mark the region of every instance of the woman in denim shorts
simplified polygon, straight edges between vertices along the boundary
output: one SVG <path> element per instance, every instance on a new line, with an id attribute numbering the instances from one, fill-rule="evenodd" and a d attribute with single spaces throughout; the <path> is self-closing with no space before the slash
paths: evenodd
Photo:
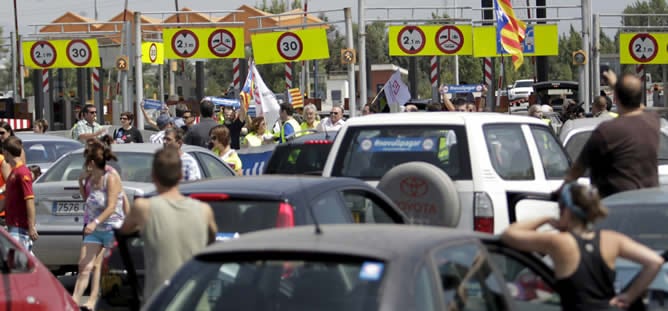
<path id="1" fill-rule="evenodd" d="M 85 213 L 88 217 L 88 221 L 84 231 L 84 235 L 79 264 L 79 271 L 73 295 L 74 301 L 78 303 L 88 285 L 91 273 L 95 264 L 95 260 L 104 254 L 105 250 L 111 248 L 114 240 L 113 229 L 120 227 L 124 218 L 122 185 L 120 177 L 116 171 L 107 169 L 107 160 L 117 160 L 109 147 L 97 139 L 87 141 L 85 155 L 86 178 L 90 184 L 90 188 L 85 199 Z M 91 296 L 84 308 L 92 310 L 98 297 Z"/>

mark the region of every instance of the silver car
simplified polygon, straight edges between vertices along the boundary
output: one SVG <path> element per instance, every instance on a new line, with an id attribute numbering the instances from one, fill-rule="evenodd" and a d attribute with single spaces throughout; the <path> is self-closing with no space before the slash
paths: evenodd
<path id="1" fill-rule="evenodd" d="M 49 269 L 57 273 L 76 271 L 82 238 L 84 203 L 79 193 L 78 180 L 83 168 L 83 147 L 62 157 L 43 175 L 35 182 L 34 186 L 36 213 L 36 224 L 40 238 L 34 245 L 34 253 Z M 140 196 L 155 190 L 151 180 L 151 169 L 153 154 L 162 144 L 112 144 L 112 149 L 118 158 L 118 162 L 109 163 L 120 173 L 124 189 L 131 202 L 135 196 Z M 198 162 L 204 178 L 214 178 L 235 176 L 234 171 L 209 150 L 200 147 L 183 145 L 183 151 L 193 156 Z"/>
<path id="2" fill-rule="evenodd" d="M 572 160 L 576 160 L 579 156 L 594 129 L 601 123 L 611 118 L 600 117 L 598 118 L 588 118 L 569 120 L 562 126 L 559 137 L 567 153 Z M 661 123 L 658 156 L 658 163 L 659 185 L 668 185 L 668 122 L 665 118 L 660 118 Z"/>
<path id="3" fill-rule="evenodd" d="M 75 140 L 68 138 L 53 135 L 18 132 L 15 135 L 22 140 L 26 156 L 27 165 L 38 165 L 43 173 L 59 158 L 69 152 L 81 148 L 82 144 Z"/>

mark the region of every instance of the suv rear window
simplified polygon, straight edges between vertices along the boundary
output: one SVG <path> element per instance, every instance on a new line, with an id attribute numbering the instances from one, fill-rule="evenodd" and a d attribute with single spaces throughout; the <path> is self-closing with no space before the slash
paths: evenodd
<path id="1" fill-rule="evenodd" d="M 212 207 L 219 234 L 239 234 L 276 227 L 278 213 L 280 202 L 276 201 L 235 200 L 226 200 L 224 201 L 212 201 L 206 202 Z"/>
<path id="2" fill-rule="evenodd" d="M 260 255 L 247 255 L 245 260 L 212 261 L 204 260 L 194 260 L 187 264 L 171 281 L 169 286 L 154 300 L 155 304 L 151 309 L 160 310 L 274 310 L 278 305 L 280 310 L 378 310 L 379 290 L 384 273 L 384 263 L 376 261 L 353 261 L 330 257 L 320 262 L 322 256 L 307 253 L 299 256 L 303 258 L 283 260 L 276 258 L 276 254 Z"/>
<path id="3" fill-rule="evenodd" d="M 320 142 L 311 144 L 283 144 L 276 147 L 267 165 L 266 174 L 320 174 L 322 171 L 330 150 L 332 146 L 331 142 L 329 143 Z"/>
<path id="4" fill-rule="evenodd" d="M 435 165 L 444 171 L 454 180 L 462 180 L 471 179 L 470 159 L 464 126 L 443 126 L 415 125 L 413 126 L 350 127 L 346 133 L 332 172 L 332 176 L 342 176 L 373 180 L 378 180 L 388 171 L 394 167 L 405 162 L 418 161 L 426 162 Z"/>

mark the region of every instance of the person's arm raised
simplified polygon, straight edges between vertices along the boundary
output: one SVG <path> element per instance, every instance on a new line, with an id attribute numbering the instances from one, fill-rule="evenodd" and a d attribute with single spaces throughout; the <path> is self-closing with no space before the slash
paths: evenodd
<path id="1" fill-rule="evenodd" d="M 537 232 L 536 230 L 543 225 L 550 224 L 554 227 L 555 218 L 549 217 L 543 217 L 534 219 L 512 223 L 501 235 L 501 240 L 508 245 L 519 250 L 530 252 L 538 252 L 551 254 L 554 249 L 554 242 L 555 234 L 548 232 Z"/>

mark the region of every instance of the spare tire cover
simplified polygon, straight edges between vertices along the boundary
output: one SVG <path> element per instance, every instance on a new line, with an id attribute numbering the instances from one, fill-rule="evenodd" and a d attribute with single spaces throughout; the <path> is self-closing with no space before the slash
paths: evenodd
<path id="1" fill-rule="evenodd" d="M 444 171 L 434 165 L 424 162 L 408 162 L 397 166 L 388 171 L 381 179 L 376 187 L 390 197 L 407 216 L 409 223 L 439 226 L 455 227 L 459 224 L 460 212 L 459 197 L 454 183 Z"/>

